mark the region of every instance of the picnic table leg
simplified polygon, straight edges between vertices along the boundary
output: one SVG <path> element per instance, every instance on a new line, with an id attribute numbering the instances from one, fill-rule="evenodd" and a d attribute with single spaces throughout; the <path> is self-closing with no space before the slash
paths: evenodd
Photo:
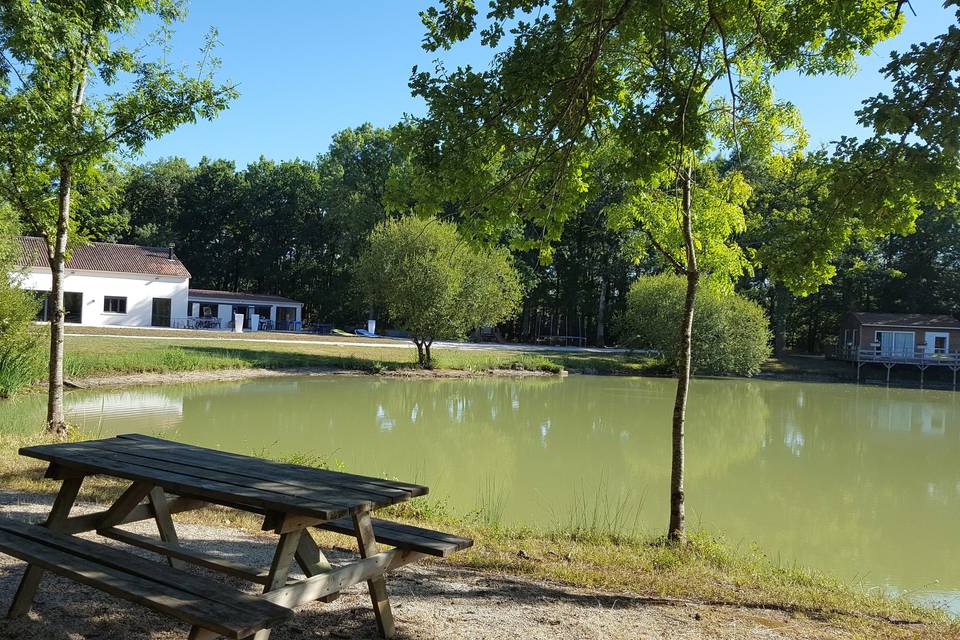
<path id="1" fill-rule="evenodd" d="M 173 520 L 170 513 L 165 492 L 162 487 L 154 486 L 148 494 L 148 497 L 161 540 L 168 543 L 174 544 L 178 544 L 178 538 Z M 182 560 L 168 556 L 168 560 L 171 567 L 182 570 L 187 568 L 187 563 Z"/>
<path id="2" fill-rule="evenodd" d="M 368 587 L 378 627 L 383 637 L 389 639 L 395 637 L 395 627 L 385 583 L 385 579 L 382 575 L 367 582 Z M 370 515 L 368 511 L 355 513 L 352 517 L 361 557 L 365 558 L 375 555 L 377 551 L 376 542 Z"/>
<path id="3" fill-rule="evenodd" d="M 300 538 L 295 558 L 301 569 L 307 577 L 310 577 L 331 571 L 332 567 L 328 560 L 307 530 Z M 328 603 L 334 601 L 340 597 L 340 593 L 338 592 L 320 598 L 319 601 Z"/>
<path id="4" fill-rule="evenodd" d="M 269 571 L 267 583 L 264 588 L 264 593 L 285 586 L 290 567 L 300 545 L 300 541 L 305 532 L 302 527 L 286 533 L 282 533 Z M 258 632 L 253 636 L 254 640 L 267 640 L 270 636 L 271 629 L 265 629 Z"/>
<path id="5" fill-rule="evenodd" d="M 82 475 L 64 479 L 44 526 L 55 531 L 60 528 L 69 515 L 75 501 L 84 478 Z M 28 565 L 8 612 L 8 618 L 13 618 L 27 613 L 31 606 L 43 574 L 43 569 L 33 565 Z"/>

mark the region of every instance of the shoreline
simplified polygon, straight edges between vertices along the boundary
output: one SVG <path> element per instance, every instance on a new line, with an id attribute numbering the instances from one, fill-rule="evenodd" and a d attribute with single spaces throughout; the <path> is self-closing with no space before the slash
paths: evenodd
<path id="1" fill-rule="evenodd" d="M 151 372 L 90 376 L 67 380 L 64 384 L 74 389 L 99 388 L 117 388 L 121 387 L 214 382 L 225 382 L 269 378 L 337 376 L 363 377 L 370 376 L 416 379 L 469 379 L 485 377 L 512 377 L 517 378 L 540 377 L 566 377 L 567 371 L 556 373 L 532 370 L 500 369 L 477 371 L 454 369 L 435 369 L 431 370 L 409 369 L 389 369 L 374 371 L 329 367 L 286 367 L 274 368 L 252 367 L 246 368 L 206 369 L 171 372 Z M 33 391 L 42 391 L 46 382 L 33 384 Z"/>

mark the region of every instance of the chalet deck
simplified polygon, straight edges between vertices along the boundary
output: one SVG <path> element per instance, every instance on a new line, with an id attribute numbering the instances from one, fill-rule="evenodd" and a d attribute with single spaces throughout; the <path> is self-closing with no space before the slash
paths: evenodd
<path id="1" fill-rule="evenodd" d="M 837 352 L 838 359 L 854 363 L 857 369 L 857 382 L 860 382 L 861 368 L 867 364 L 878 364 L 886 368 L 886 380 L 889 384 L 891 370 L 898 365 L 915 367 L 921 372 L 921 387 L 923 386 L 924 374 L 927 369 L 933 367 L 944 367 L 952 372 L 953 390 L 957 389 L 957 375 L 960 370 L 960 352 L 934 353 L 927 353 L 923 351 L 908 352 L 884 351 L 877 349 L 848 349 Z"/>

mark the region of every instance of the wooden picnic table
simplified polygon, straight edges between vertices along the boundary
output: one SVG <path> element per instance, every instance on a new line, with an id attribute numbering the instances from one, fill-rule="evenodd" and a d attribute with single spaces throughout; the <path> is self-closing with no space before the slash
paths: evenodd
<path id="1" fill-rule="evenodd" d="M 472 545 L 472 541 L 445 533 L 372 518 L 373 510 L 426 494 L 426 486 L 281 463 L 134 434 L 99 440 L 27 447 L 20 454 L 49 462 L 46 477 L 63 481 L 46 523 L 35 526 L 0 518 L 0 550 L 29 563 L 10 609 L 10 617 L 28 612 L 45 569 L 190 623 L 190 640 L 204 640 L 220 637 L 267 639 L 271 628 L 291 616 L 293 607 L 313 601 L 331 601 L 349 586 L 366 580 L 379 630 L 384 637 L 394 637 L 394 625 L 384 578 L 386 572 L 429 555 L 443 557 Z M 171 514 L 203 508 L 212 503 L 264 516 L 263 529 L 279 535 L 270 567 L 257 567 L 180 546 Z M 84 477 L 92 475 L 112 476 L 132 483 L 108 509 L 87 515 L 69 516 Z M 360 557 L 344 564 L 332 566 L 307 530 L 312 526 L 356 538 Z M 181 570 L 187 562 L 263 585 L 262 596 L 238 591 L 221 582 Z M 169 567 L 105 544 L 73 536 L 86 531 L 160 554 L 168 560 Z M 149 519 L 156 521 L 160 539 L 125 531 L 119 525 Z M 296 562 L 307 578 L 287 580 L 292 562 Z M 379 552 L 377 543 L 393 547 Z"/>

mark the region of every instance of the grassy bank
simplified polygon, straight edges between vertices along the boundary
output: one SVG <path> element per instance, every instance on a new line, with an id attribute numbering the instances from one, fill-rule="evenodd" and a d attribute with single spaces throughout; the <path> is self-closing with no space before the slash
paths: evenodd
<path id="1" fill-rule="evenodd" d="M 71 334 L 66 337 L 65 371 L 68 378 L 77 379 L 108 375 L 256 368 L 276 369 L 291 368 L 343 369 L 375 373 L 413 369 L 416 363 L 415 349 L 392 346 L 345 346 L 319 340 L 306 342 L 279 341 L 270 343 L 228 338 L 211 340 L 118 338 Z M 476 371 L 511 369 L 557 373 L 564 369 L 578 372 L 638 375 L 657 370 L 659 363 L 652 359 L 619 353 L 603 354 L 558 352 L 534 353 L 503 350 L 479 350 L 435 349 L 434 355 L 436 369 Z M 36 371 L 35 380 L 44 379 L 43 366 Z"/>
<path id="2" fill-rule="evenodd" d="M 665 546 L 660 539 L 618 535 L 599 526 L 549 531 L 503 527 L 491 524 L 485 514 L 477 513 L 464 517 L 452 516 L 442 504 L 424 498 L 389 508 L 389 517 L 442 529 L 475 538 L 476 546 L 445 561 L 476 569 L 525 576 L 573 586 L 598 588 L 658 600 L 677 600 L 724 606 L 740 606 L 783 609 L 797 615 L 827 620 L 850 631 L 854 638 L 937 638 L 960 637 L 960 627 L 940 611 L 922 607 L 903 599 L 890 598 L 875 590 L 857 589 L 821 574 L 778 564 L 755 548 L 735 549 L 708 535 L 697 533 L 686 547 Z M 26 493 L 51 493 L 58 484 L 44 479 L 40 463 L 16 455 L 17 448 L 42 441 L 43 437 L 0 434 L 0 489 Z M 177 516 L 196 523 L 225 525 L 258 531 L 260 521 L 219 507 Z M 120 482 L 92 478 L 84 486 L 80 499 L 106 503 L 123 489 Z M 343 546 L 344 538 L 321 532 L 316 535 L 324 546 Z M 312 460 L 298 459 L 290 462 L 308 463 Z"/>

